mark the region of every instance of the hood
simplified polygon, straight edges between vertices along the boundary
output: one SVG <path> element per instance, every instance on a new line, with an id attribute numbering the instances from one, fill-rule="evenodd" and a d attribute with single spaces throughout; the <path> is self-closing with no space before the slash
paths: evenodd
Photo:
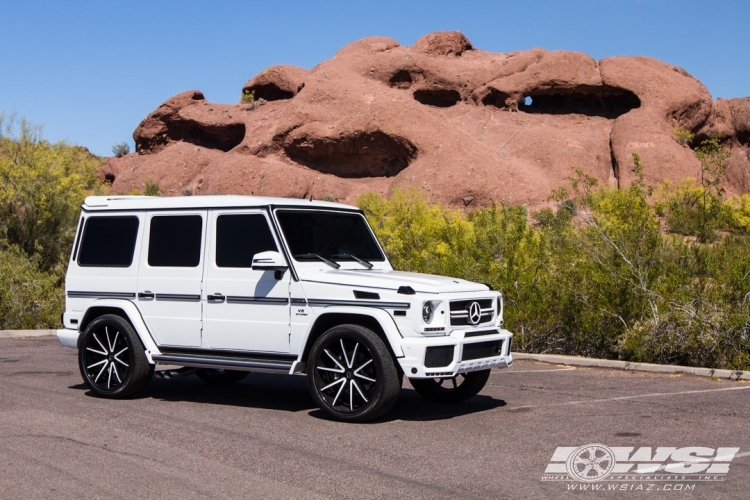
<path id="1" fill-rule="evenodd" d="M 353 287 L 386 289 L 395 291 L 402 286 L 411 286 L 416 292 L 429 293 L 442 293 L 487 291 L 487 286 L 461 279 L 425 274 L 396 271 L 370 270 L 338 270 L 332 269 L 325 271 L 315 270 L 301 273 L 300 280 L 305 281 L 349 286 Z"/>

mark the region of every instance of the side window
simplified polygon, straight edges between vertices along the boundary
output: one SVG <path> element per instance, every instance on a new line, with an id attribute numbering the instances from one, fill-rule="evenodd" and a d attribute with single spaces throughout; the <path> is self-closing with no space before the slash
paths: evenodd
<path id="1" fill-rule="evenodd" d="M 235 214 L 231 215 L 220 215 L 217 219 L 216 242 L 216 263 L 217 267 L 250 268 L 252 264 L 252 257 L 257 253 L 265 251 L 278 251 L 265 217 L 260 214 Z"/>
<path id="2" fill-rule="evenodd" d="M 154 267 L 197 267 L 200 263 L 201 244 L 203 231 L 203 218 L 199 215 L 170 215 L 168 216 L 155 216 L 151 218 L 149 238 L 148 259 L 148 265 Z"/>
<path id="3" fill-rule="evenodd" d="M 138 218 L 133 216 L 126 216 L 106 217 L 93 216 L 87 218 L 83 231 L 83 235 L 78 256 L 78 264 L 83 267 L 128 267 L 132 264 L 139 224 Z"/>

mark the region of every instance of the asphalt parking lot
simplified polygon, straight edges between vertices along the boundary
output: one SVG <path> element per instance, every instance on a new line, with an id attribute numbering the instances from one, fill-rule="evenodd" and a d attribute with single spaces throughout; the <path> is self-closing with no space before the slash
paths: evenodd
<path id="1" fill-rule="evenodd" d="M 252 374 L 234 387 L 211 388 L 194 376 L 176 380 L 154 379 L 141 398 L 119 401 L 94 398 L 80 381 L 75 351 L 61 347 L 54 338 L 31 339 L 0 339 L 0 498 L 463 498 L 557 498 L 561 497 L 748 498 L 750 486 L 750 383 L 694 377 L 571 367 L 517 360 L 511 369 L 494 371 L 483 393 L 461 405 L 438 405 L 420 398 L 406 382 L 398 404 L 386 418 L 369 424 L 343 424 L 327 420 L 309 398 L 305 377 Z M 684 481 L 658 479 L 585 482 L 553 480 L 545 472 L 558 447 L 576 448 L 593 442 L 619 449 L 673 447 L 740 448 L 722 474 Z"/>

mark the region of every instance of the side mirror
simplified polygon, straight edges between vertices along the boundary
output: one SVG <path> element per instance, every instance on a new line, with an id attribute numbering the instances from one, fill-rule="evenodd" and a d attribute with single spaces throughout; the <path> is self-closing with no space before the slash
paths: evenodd
<path id="1" fill-rule="evenodd" d="M 284 271 L 288 269 L 288 266 L 284 258 L 279 252 L 273 251 L 265 251 L 254 255 L 252 261 L 252 270 L 273 271 Z"/>

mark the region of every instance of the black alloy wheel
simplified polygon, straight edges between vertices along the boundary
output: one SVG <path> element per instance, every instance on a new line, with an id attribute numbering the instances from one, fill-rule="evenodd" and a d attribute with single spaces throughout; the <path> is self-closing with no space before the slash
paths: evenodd
<path id="1" fill-rule="evenodd" d="M 142 343 L 130 323 L 120 316 L 109 314 L 94 319 L 86 328 L 83 334 L 79 351 L 79 367 L 84 381 L 91 391 L 99 396 L 118 399 L 136 394 L 145 388 L 153 375 L 154 367 L 148 363 Z"/>
<path id="2" fill-rule="evenodd" d="M 398 372 L 393 359 L 383 341 L 373 331 L 358 325 L 342 325 L 330 329 L 316 341 L 309 356 L 308 369 L 308 380 L 312 396 L 321 409 L 336 420 L 351 422 L 363 422 L 377 417 L 388 411 L 396 402 L 400 388 Z"/>
<path id="3" fill-rule="evenodd" d="M 461 374 L 448 378 L 410 379 L 410 383 L 419 394 L 430 401 L 441 403 L 456 403 L 464 401 L 478 394 L 486 384 L 490 376 L 491 370 L 485 370 Z"/>

